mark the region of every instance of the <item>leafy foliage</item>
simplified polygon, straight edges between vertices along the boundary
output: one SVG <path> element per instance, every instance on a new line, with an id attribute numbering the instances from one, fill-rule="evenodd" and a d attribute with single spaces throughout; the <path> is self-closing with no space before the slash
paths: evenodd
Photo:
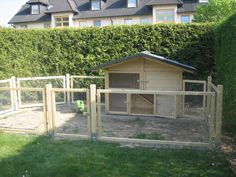
<path id="1" fill-rule="evenodd" d="M 194 77 L 203 78 L 210 74 L 214 74 L 214 34 L 212 29 L 213 25 L 209 24 L 162 24 L 160 25 L 149 25 L 121 26 L 98 28 L 72 29 L 58 29 L 26 30 L 0 29 L 0 78 L 6 78 L 13 75 L 18 77 L 54 75 L 63 75 L 67 73 L 79 75 L 86 74 L 92 75 L 92 73 L 86 73 L 86 69 L 108 61 L 147 50 L 159 55 L 162 55 L 193 66 L 199 69 Z"/>
<path id="2" fill-rule="evenodd" d="M 201 5 L 198 6 L 196 12 L 194 16 L 194 21 L 197 22 L 220 22 L 223 20 L 227 18 L 236 12 L 236 0 L 209 0 L 209 3 L 208 3 Z"/>
<path id="3" fill-rule="evenodd" d="M 223 84 L 224 86 L 224 104 L 223 109 L 224 115 L 223 119 L 224 127 L 226 131 L 231 133 L 234 134 L 234 135 L 236 139 L 236 49 L 235 51 L 236 45 L 236 15 L 235 15 L 231 17 L 226 21 L 217 27 L 216 32 L 216 37 L 217 35 L 216 41 L 217 45 L 216 62 L 217 78 L 217 82 Z"/>

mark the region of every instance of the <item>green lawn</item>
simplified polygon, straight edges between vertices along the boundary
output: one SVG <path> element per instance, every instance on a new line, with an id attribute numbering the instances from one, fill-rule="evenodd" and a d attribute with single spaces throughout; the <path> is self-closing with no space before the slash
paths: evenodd
<path id="1" fill-rule="evenodd" d="M 234 176 L 230 168 L 228 163 L 223 155 L 213 152 L 186 150 L 167 150 L 140 148 L 123 148 L 116 144 L 110 144 L 99 142 L 94 143 L 89 141 L 80 141 L 54 140 L 49 138 L 36 136 L 19 135 L 0 133 L 0 177 L 78 177 L 162 177 L 232 177 Z"/>

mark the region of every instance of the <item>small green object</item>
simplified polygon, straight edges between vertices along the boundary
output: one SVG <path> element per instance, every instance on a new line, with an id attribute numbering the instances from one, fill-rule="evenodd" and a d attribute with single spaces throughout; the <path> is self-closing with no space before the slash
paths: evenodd
<path id="1" fill-rule="evenodd" d="M 85 110 L 85 106 L 84 101 L 80 100 L 77 100 L 76 102 L 76 106 L 79 110 L 80 112 L 84 112 Z"/>

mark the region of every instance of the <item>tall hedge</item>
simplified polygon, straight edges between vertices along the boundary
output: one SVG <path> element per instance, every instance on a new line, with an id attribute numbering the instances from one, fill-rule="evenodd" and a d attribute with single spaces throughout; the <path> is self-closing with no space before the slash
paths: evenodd
<path id="1" fill-rule="evenodd" d="M 162 55 L 190 65 L 194 66 L 198 69 L 197 73 L 192 77 L 199 78 L 204 78 L 208 75 L 214 74 L 214 33 L 212 29 L 213 25 L 207 24 L 180 24 L 176 25 L 169 25 L 119 26 L 99 28 L 75 29 L 58 29 L 26 30 L 0 29 L 0 79 L 14 75 L 18 77 L 52 75 L 59 75 L 67 73 L 76 74 L 92 74 L 86 73 L 85 69 L 98 65 L 107 61 L 137 53 L 138 52 L 147 50 L 159 55 Z"/>
<path id="2" fill-rule="evenodd" d="M 216 32 L 216 46 L 217 51 L 216 56 L 216 73 L 217 82 L 223 84 L 224 86 L 224 103 L 223 110 L 224 116 L 223 118 L 224 128 L 227 132 L 232 133 L 236 138 L 236 15 L 234 15 L 217 27 Z"/>

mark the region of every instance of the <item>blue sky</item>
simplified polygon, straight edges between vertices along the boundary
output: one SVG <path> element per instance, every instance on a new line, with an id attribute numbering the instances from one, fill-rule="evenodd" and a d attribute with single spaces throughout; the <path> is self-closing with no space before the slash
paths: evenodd
<path id="1" fill-rule="evenodd" d="M 21 7 L 21 6 L 25 4 L 28 0 L 0 0 L 0 25 L 2 26 L 6 26 L 8 22 L 16 13 Z"/>

